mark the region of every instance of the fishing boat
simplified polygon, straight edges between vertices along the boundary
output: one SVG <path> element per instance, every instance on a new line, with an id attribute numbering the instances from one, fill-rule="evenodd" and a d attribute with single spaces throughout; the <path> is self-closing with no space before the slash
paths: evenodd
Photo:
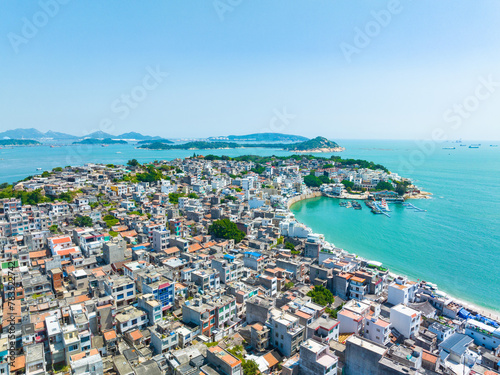
<path id="1" fill-rule="evenodd" d="M 351 204 L 354 209 L 358 210 L 362 209 L 362 207 L 360 203 L 356 201 L 351 201 Z"/>
<path id="2" fill-rule="evenodd" d="M 36 168 L 37 171 L 41 171 L 43 169 L 41 168 Z"/>
<path id="3" fill-rule="evenodd" d="M 453 147 L 443 147 L 443 149 L 448 150 L 453 150 L 457 148 Z"/>
<path id="4" fill-rule="evenodd" d="M 479 145 L 470 145 L 469 148 L 474 149 L 478 148 L 481 146 Z"/>
<path id="5" fill-rule="evenodd" d="M 344 201 L 340 201 L 339 204 L 339 206 L 344 207 L 346 207 L 348 202 Z"/>
<path id="6" fill-rule="evenodd" d="M 461 147 L 466 147 L 468 145 L 464 144 L 460 144 Z"/>

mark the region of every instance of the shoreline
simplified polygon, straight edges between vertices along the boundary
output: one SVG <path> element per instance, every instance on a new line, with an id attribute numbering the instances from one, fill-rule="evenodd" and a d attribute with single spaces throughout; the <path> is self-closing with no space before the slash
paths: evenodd
<path id="1" fill-rule="evenodd" d="M 474 311 L 482 315 L 493 319 L 500 322 L 500 310 L 495 310 L 490 308 L 479 306 L 474 302 L 465 300 L 462 298 L 457 298 L 452 295 L 445 292 L 448 297 L 454 302 L 462 306 L 462 307 L 470 312 Z M 313 193 L 303 194 L 293 197 L 287 200 L 287 209 L 293 216 L 297 222 L 299 222 L 295 217 L 295 215 L 291 211 L 291 207 L 298 202 L 310 199 L 321 197 L 326 197 L 320 192 L 311 192 Z M 415 199 L 429 199 L 432 194 L 426 192 L 422 192 L 427 198 L 412 198 Z M 412 279 L 407 276 L 394 273 L 389 271 L 389 275 L 397 277 L 398 276 L 404 276 L 409 278 L 407 279 Z M 351 255 L 357 255 L 347 250 L 343 249 L 347 253 Z M 305 223 L 300 222 L 302 224 L 309 228 Z"/>

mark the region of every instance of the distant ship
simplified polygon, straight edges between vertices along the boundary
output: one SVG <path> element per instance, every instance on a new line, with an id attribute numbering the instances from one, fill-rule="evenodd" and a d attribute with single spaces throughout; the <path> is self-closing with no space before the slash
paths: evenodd
<path id="1" fill-rule="evenodd" d="M 464 144 L 460 144 L 460 146 L 462 146 L 466 147 L 468 145 Z"/>
<path id="2" fill-rule="evenodd" d="M 478 148 L 481 146 L 479 145 L 470 145 L 469 148 Z"/>
<path id="3" fill-rule="evenodd" d="M 457 149 L 455 147 L 444 147 L 442 148 L 448 150 Z"/>
<path id="4" fill-rule="evenodd" d="M 490 145 L 490 147 L 497 147 L 499 146 L 495 144 L 491 144 L 493 145 Z"/>

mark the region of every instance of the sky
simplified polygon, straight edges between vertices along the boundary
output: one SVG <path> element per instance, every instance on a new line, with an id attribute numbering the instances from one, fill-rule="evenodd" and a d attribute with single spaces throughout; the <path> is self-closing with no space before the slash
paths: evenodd
<path id="1" fill-rule="evenodd" d="M 313 137 L 320 135 L 333 139 L 429 139 L 434 138 L 500 140 L 500 3 L 496 0 L 421 0 L 417 1 L 329 0 L 223 0 L 158 1 L 46 0 L 25 2 L 4 0 L 0 7 L 0 131 L 17 128 L 61 131 L 81 136 L 99 130 L 116 135 L 132 131 L 172 138 L 189 138 L 265 132 L 279 132 Z"/>

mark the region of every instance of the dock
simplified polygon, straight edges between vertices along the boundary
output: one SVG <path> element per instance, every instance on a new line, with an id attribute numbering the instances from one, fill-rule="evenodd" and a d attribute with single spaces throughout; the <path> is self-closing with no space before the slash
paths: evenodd
<path id="1" fill-rule="evenodd" d="M 403 204 L 406 208 L 415 210 L 415 212 L 424 212 L 428 211 L 417 207 L 410 203 L 405 203 Z"/>

